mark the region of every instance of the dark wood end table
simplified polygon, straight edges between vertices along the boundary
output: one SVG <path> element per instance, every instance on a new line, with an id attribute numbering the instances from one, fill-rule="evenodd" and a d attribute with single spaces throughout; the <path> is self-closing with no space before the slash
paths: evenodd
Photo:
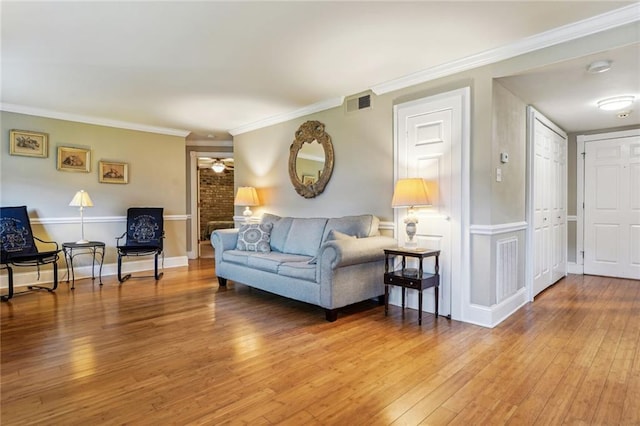
<path id="1" fill-rule="evenodd" d="M 394 285 L 402 287 L 402 306 L 403 312 L 405 307 L 405 292 L 406 288 L 418 290 L 418 324 L 421 325 L 422 321 L 422 294 L 424 289 L 434 287 L 435 299 L 435 317 L 438 318 L 439 294 L 439 285 L 440 281 L 439 270 L 439 258 L 440 250 L 434 250 L 422 248 L 415 248 L 397 247 L 395 248 L 384 249 L 385 255 L 385 271 L 384 275 L 385 293 L 385 316 L 388 315 L 389 286 Z M 435 257 L 435 266 L 433 274 L 423 272 L 423 260 L 430 257 Z M 419 266 L 417 269 L 411 268 L 406 268 L 406 257 L 419 259 Z M 390 267 L 389 261 L 393 262 L 394 256 L 402 256 L 402 262 L 401 269 L 393 270 L 393 265 Z"/>

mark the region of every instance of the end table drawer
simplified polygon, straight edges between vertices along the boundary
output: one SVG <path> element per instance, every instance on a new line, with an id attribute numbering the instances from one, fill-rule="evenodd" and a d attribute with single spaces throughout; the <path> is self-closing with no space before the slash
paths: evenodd
<path id="1" fill-rule="evenodd" d="M 399 285 L 408 288 L 417 289 L 421 289 L 421 281 L 417 278 L 412 278 L 399 276 L 395 274 L 385 274 L 384 279 L 384 284 Z"/>

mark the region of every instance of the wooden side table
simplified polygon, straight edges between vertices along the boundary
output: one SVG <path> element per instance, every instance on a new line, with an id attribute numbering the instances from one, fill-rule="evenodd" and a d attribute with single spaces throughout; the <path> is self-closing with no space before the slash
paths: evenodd
<path id="1" fill-rule="evenodd" d="M 421 248 L 408 248 L 398 247 L 396 248 L 384 249 L 385 255 L 385 271 L 384 275 L 385 293 L 385 316 L 388 315 L 389 286 L 394 285 L 402 287 L 402 306 L 403 312 L 405 307 L 405 289 L 408 288 L 418 290 L 418 324 L 421 325 L 422 321 L 422 294 L 424 289 L 434 287 L 435 299 L 435 317 L 438 318 L 439 294 L 439 285 L 440 281 L 439 270 L 439 258 L 440 250 L 433 250 Z M 433 274 L 423 272 L 423 260 L 429 257 L 435 257 L 435 268 Z M 402 256 L 402 265 L 401 269 L 393 270 L 393 266 L 389 267 L 389 261 L 393 262 L 395 256 Z M 413 268 L 406 268 L 406 257 L 419 259 L 419 266 L 417 269 Z"/>

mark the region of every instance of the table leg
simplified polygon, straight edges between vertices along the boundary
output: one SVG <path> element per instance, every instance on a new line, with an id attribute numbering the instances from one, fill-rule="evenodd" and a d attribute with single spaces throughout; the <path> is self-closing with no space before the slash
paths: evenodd
<path id="1" fill-rule="evenodd" d="M 97 248 L 98 247 L 93 247 L 92 252 L 92 280 L 95 280 L 95 259 Z"/>
<path id="2" fill-rule="evenodd" d="M 424 291 L 420 290 L 418 292 L 418 324 L 421 325 L 422 323 L 422 312 L 423 296 L 423 292 Z"/>
<path id="3" fill-rule="evenodd" d="M 74 290 L 75 288 L 75 276 L 73 262 L 73 255 L 71 251 L 70 255 L 69 260 L 70 258 L 70 267 L 71 271 L 72 283 L 71 290 Z"/>
<path id="4" fill-rule="evenodd" d="M 69 254 L 66 249 L 63 249 L 65 262 L 66 266 L 67 272 L 66 276 L 67 278 L 66 282 L 69 283 L 70 279 L 69 266 Z"/>
<path id="5" fill-rule="evenodd" d="M 435 317 L 438 318 L 439 297 L 439 286 L 437 285 L 433 288 L 435 288 Z"/>
<path id="6" fill-rule="evenodd" d="M 100 261 L 99 276 L 99 285 L 101 286 L 103 285 L 101 277 L 102 275 L 102 271 L 104 259 L 104 255 L 105 249 L 106 248 L 102 247 L 102 251 L 100 255 L 101 257 Z"/>
<path id="7" fill-rule="evenodd" d="M 389 285 L 385 285 L 385 316 L 389 315 L 388 314 L 388 309 L 389 291 Z"/>

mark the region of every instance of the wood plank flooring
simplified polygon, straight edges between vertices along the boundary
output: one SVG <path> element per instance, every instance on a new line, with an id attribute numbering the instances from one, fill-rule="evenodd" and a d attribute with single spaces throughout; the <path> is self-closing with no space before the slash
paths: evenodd
<path id="1" fill-rule="evenodd" d="M 36 424 L 67 425 L 127 424 L 376 425 L 610 424 L 640 425 L 640 281 L 572 275 L 556 284 L 493 330 L 425 314 L 422 327 L 417 326 L 417 312 L 391 306 L 388 318 L 374 300 L 343 309 L 335 323 L 326 323 L 322 309 L 230 283 L 227 290 L 217 286 L 212 259 L 201 259 L 184 268 L 168 269 L 158 284 L 151 278 L 132 279 L 119 286 L 115 277 L 106 277 L 102 288 L 88 279 L 77 281 L 74 292 L 63 282 L 56 293 L 37 292 L 18 296 L 1 306 L 1 424 L 6 425 Z"/>

